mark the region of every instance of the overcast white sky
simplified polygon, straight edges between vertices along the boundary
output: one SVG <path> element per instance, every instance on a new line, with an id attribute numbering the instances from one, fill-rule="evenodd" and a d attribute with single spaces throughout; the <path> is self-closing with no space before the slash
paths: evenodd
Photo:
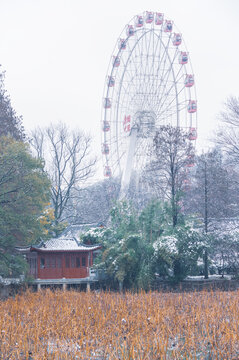
<path id="1" fill-rule="evenodd" d="M 229 0 L 114 0 L 0 0 L 0 63 L 6 72 L 5 86 L 11 97 L 13 106 L 19 115 L 23 116 L 24 128 L 28 130 L 38 125 L 46 125 L 52 122 L 62 121 L 91 133 L 94 138 L 96 152 L 100 153 L 100 123 L 103 89 L 109 61 L 116 42 L 122 30 L 132 17 L 147 10 L 163 12 L 168 19 L 172 19 L 181 32 L 189 52 L 195 76 L 198 102 L 198 145 L 202 148 L 207 146 L 206 140 L 217 124 L 216 116 L 222 109 L 223 103 L 229 95 L 239 96 L 239 0 Z"/>

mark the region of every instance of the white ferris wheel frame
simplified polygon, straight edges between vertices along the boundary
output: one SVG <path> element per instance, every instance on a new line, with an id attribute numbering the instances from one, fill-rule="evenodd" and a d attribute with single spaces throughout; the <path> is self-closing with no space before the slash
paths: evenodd
<path id="1" fill-rule="evenodd" d="M 104 89 L 102 112 L 101 118 L 103 158 L 105 177 L 120 176 L 121 182 L 121 197 L 127 193 L 133 169 L 137 166 L 142 168 L 145 154 L 155 131 L 162 125 L 170 124 L 190 132 L 192 128 L 195 133 L 197 129 L 197 108 L 196 91 L 191 63 L 187 49 L 180 33 L 172 21 L 164 20 L 161 25 L 156 25 L 154 21 L 146 24 L 147 11 L 139 16 L 135 16 L 124 28 L 115 46 L 108 68 Z M 193 84 L 188 87 L 185 83 L 185 79 L 191 76 Z M 125 34 L 129 28 L 134 29 L 134 35 L 130 36 Z M 172 42 L 176 35 L 182 40 L 176 45 Z M 143 21 L 143 26 L 138 27 L 135 25 L 140 17 Z M 172 23 L 173 31 L 165 31 L 168 23 Z M 187 62 L 181 63 L 183 56 L 187 56 Z M 123 41 L 125 48 L 118 47 Z M 155 20 L 158 13 L 152 13 Z M 126 122 L 130 118 L 130 125 Z M 195 136 L 190 140 L 197 140 Z M 156 112 L 157 105 L 159 108 Z"/>

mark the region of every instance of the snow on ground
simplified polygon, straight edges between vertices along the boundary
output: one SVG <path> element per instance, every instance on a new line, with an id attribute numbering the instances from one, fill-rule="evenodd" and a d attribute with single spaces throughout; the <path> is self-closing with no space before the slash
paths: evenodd
<path id="1" fill-rule="evenodd" d="M 203 281 L 220 280 L 231 280 L 232 276 L 230 275 L 224 275 L 224 277 L 221 276 L 223 275 L 209 275 L 209 278 L 208 279 L 204 279 L 204 278 L 203 274 L 202 276 L 187 276 L 186 281 Z"/>

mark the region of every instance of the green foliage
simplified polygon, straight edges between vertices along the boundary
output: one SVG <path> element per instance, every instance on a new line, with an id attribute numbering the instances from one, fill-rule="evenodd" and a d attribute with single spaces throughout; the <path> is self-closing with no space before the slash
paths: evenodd
<path id="1" fill-rule="evenodd" d="M 142 259 L 145 253 L 145 248 L 143 245 L 142 235 L 139 230 L 138 221 L 138 217 L 133 207 L 124 200 L 115 204 L 111 211 L 111 217 L 110 226 L 106 229 L 90 230 L 83 236 L 83 240 L 89 240 L 94 242 L 98 242 L 102 244 L 102 252 L 101 256 L 98 260 L 98 266 L 104 269 L 109 279 L 113 285 L 119 284 L 120 288 L 123 285 L 128 288 L 137 286 Z"/>
<path id="2" fill-rule="evenodd" d="M 102 244 L 102 252 L 101 256 L 98 260 L 98 267 L 103 268 L 112 284 L 121 286 L 122 284 L 127 288 L 138 288 L 149 289 L 154 279 L 154 261 L 152 261 L 154 255 L 153 240 L 160 234 L 160 228 L 164 221 L 165 217 L 163 206 L 155 201 L 154 201 L 138 215 L 135 209 L 128 202 L 124 200 L 116 203 L 111 212 L 111 217 L 110 226 L 106 229 L 98 230 L 97 234 L 93 231 L 88 232 L 82 237 L 89 240 L 89 232 L 96 243 L 99 242 Z M 95 234 L 97 238 L 94 239 Z"/>
<path id="3" fill-rule="evenodd" d="M 168 232 L 162 236 L 154 243 L 154 247 L 156 251 L 155 255 L 159 262 L 164 265 L 162 269 L 160 269 L 164 275 L 169 273 L 169 268 L 173 271 L 172 275 L 173 275 L 174 280 L 181 280 L 188 275 L 196 275 L 198 268 L 197 263 L 199 258 L 202 257 L 203 251 L 207 245 L 205 241 L 205 235 L 197 231 L 188 225 L 184 225 L 173 228 L 168 228 Z"/>
<path id="4" fill-rule="evenodd" d="M 110 213 L 111 217 L 111 224 L 112 228 L 116 230 L 116 235 L 120 238 L 127 232 L 133 232 L 137 231 L 138 226 L 137 219 L 137 214 L 135 210 L 132 205 L 133 204 L 129 204 L 126 200 L 122 200 L 122 201 L 117 202 L 113 208 L 112 208 Z"/>
<path id="5" fill-rule="evenodd" d="M 12 108 L 10 98 L 6 91 L 4 87 L 4 84 L 5 72 L 4 72 L 0 70 L 0 120 L 1 124 L 0 131 L 0 136 L 10 136 L 16 140 L 24 140 L 25 138 L 24 129 L 22 125 L 22 118 L 18 116 L 17 115 L 14 109 Z"/>
<path id="6" fill-rule="evenodd" d="M 90 229 L 84 233 L 84 234 L 80 236 L 82 243 L 87 244 L 92 244 L 90 245 L 101 243 L 101 238 L 105 232 L 105 229 L 102 227 L 98 228 L 94 228 Z"/>
<path id="7" fill-rule="evenodd" d="M 181 227 L 176 230 L 176 235 L 178 240 L 177 243 L 177 248 L 178 252 L 174 259 L 174 274 L 175 278 L 180 280 L 188 275 L 194 275 L 197 268 L 197 263 L 198 259 L 202 254 L 205 245 L 204 242 L 204 238 L 202 234 L 189 227 Z"/>
<path id="8" fill-rule="evenodd" d="M 23 256 L 16 253 L 15 253 L 13 249 L 12 251 L 5 252 L 5 254 L 1 254 L 0 259 L 0 272 L 1 276 L 6 277 L 16 277 L 20 275 L 18 274 L 26 273 L 27 269 L 28 271 L 28 266 Z"/>
<path id="9" fill-rule="evenodd" d="M 158 237 L 164 230 L 165 223 L 166 223 L 171 220 L 168 217 L 168 213 L 166 207 L 160 202 L 156 200 L 153 200 L 144 208 L 139 216 L 139 226 L 144 236 L 150 243 L 156 240 Z"/>
<path id="10" fill-rule="evenodd" d="M 12 255 L 13 255 L 15 246 L 18 246 L 33 242 L 42 234 L 42 227 L 39 220 L 40 215 L 49 200 L 49 191 L 50 183 L 47 177 L 42 170 L 42 162 L 32 157 L 29 151 L 28 145 L 6 137 L 1 137 L 0 140 L 0 247 L 1 269 L 4 263 L 11 273 L 11 268 L 15 266 L 11 265 L 13 260 Z"/>
<path id="11" fill-rule="evenodd" d="M 227 273 L 235 275 L 238 275 L 239 271 L 239 234 L 236 229 L 236 231 L 226 232 L 217 232 L 211 239 L 211 245 L 210 249 L 211 251 L 210 255 L 213 261 L 214 265 L 222 276 Z"/>
<path id="12" fill-rule="evenodd" d="M 161 278 L 179 281 L 183 279 L 188 275 L 198 275 L 202 269 L 201 268 L 199 262 L 203 257 L 206 249 L 209 251 L 212 245 L 212 241 L 209 235 L 195 229 L 191 223 L 183 221 L 175 227 L 172 222 L 170 212 L 170 205 L 161 203 L 155 200 L 148 204 L 139 214 L 124 200 L 116 204 L 112 210 L 110 226 L 105 229 L 97 229 L 88 231 L 82 238 L 87 239 L 94 243 L 102 243 L 102 253 L 98 260 L 98 267 L 104 269 L 112 285 L 118 284 L 127 288 L 142 288 L 146 290 L 150 289 L 157 273 Z"/>

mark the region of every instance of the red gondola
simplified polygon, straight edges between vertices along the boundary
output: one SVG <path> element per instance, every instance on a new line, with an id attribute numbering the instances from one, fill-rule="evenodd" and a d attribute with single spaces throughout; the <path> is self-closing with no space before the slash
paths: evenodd
<path id="1" fill-rule="evenodd" d="M 120 38 L 119 43 L 118 45 L 120 50 L 122 50 L 126 49 L 126 40 L 125 39 L 121 39 Z"/>
<path id="2" fill-rule="evenodd" d="M 196 128 L 192 128 L 194 127 L 190 128 L 189 133 L 189 140 L 196 140 L 197 138 L 197 132 Z"/>
<path id="3" fill-rule="evenodd" d="M 113 56 L 113 67 L 119 67 L 120 63 L 120 61 L 119 57 L 115 56 Z"/>
<path id="4" fill-rule="evenodd" d="M 109 87 L 114 87 L 115 83 L 115 81 L 114 77 L 110 76 L 108 76 L 108 82 L 107 80 L 108 86 Z"/>
<path id="5" fill-rule="evenodd" d="M 111 168 L 109 166 L 105 166 L 104 171 L 104 176 L 107 177 L 111 177 L 112 173 L 111 172 Z"/>
<path id="6" fill-rule="evenodd" d="M 126 32 L 127 36 L 129 37 L 134 35 L 134 29 L 133 25 L 128 25 Z"/>
<path id="7" fill-rule="evenodd" d="M 179 59 L 179 63 L 183 65 L 183 64 L 187 64 L 188 60 L 188 53 L 186 52 L 180 52 Z"/>
<path id="8" fill-rule="evenodd" d="M 161 13 L 156 13 L 155 16 L 155 24 L 157 25 L 161 25 L 163 23 L 164 19 L 164 15 Z"/>
<path id="9" fill-rule="evenodd" d="M 129 132 L 131 128 L 130 121 L 131 123 L 131 117 L 132 116 L 128 115 L 129 116 L 125 115 L 123 123 L 124 131 L 125 132 Z"/>
<path id="10" fill-rule="evenodd" d="M 193 167 L 195 164 L 194 159 L 194 155 L 192 154 L 193 155 L 188 155 L 187 160 L 186 166 L 189 167 Z"/>
<path id="11" fill-rule="evenodd" d="M 197 102 L 194 100 L 190 100 L 188 106 L 188 111 L 189 113 L 193 113 L 197 111 Z"/>
<path id="12" fill-rule="evenodd" d="M 105 143 L 103 143 L 102 146 L 102 154 L 107 155 L 109 154 L 109 145 Z"/>
<path id="13" fill-rule="evenodd" d="M 185 191 L 189 191 L 191 188 L 191 181 L 188 179 L 184 179 L 183 182 L 183 190 Z"/>
<path id="14" fill-rule="evenodd" d="M 185 82 L 185 87 L 192 87 L 194 84 L 194 75 L 188 74 L 190 75 L 186 75 Z"/>
<path id="15" fill-rule="evenodd" d="M 103 121 L 103 125 L 102 129 L 104 132 L 108 132 L 110 129 L 110 125 L 109 121 Z"/>
<path id="16" fill-rule="evenodd" d="M 106 109 L 111 108 L 111 100 L 108 98 L 104 98 L 104 108 Z"/>
<path id="17" fill-rule="evenodd" d="M 179 46 L 181 44 L 182 40 L 181 34 L 177 33 L 174 33 L 172 41 L 173 41 L 173 45 L 175 46 Z"/>
<path id="18" fill-rule="evenodd" d="M 135 26 L 138 27 L 142 27 L 144 22 L 143 19 L 143 17 L 142 16 L 138 16 L 136 17 Z"/>
<path id="19" fill-rule="evenodd" d="M 172 32 L 173 24 L 171 20 L 165 20 L 164 31 L 167 32 Z"/>
<path id="20" fill-rule="evenodd" d="M 151 12 L 146 11 L 146 15 L 145 20 L 146 23 L 152 23 L 154 19 L 154 14 L 155 13 Z"/>

